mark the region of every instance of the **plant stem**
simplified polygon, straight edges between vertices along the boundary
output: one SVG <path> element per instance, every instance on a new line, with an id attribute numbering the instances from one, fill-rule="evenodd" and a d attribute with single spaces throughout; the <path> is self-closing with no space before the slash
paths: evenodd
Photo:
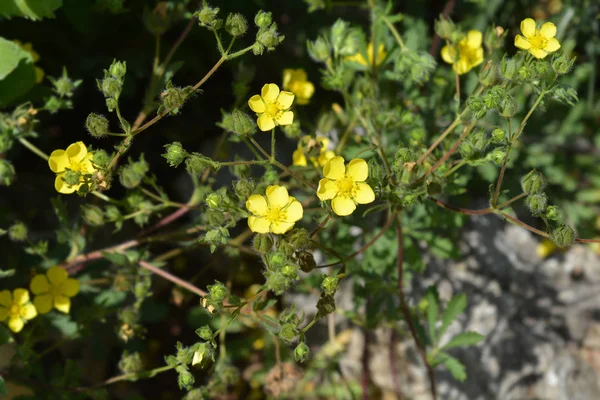
<path id="1" fill-rule="evenodd" d="M 395 27 L 389 20 L 385 15 L 381 17 L 383 21 L 387 26 L 395 38 L 401 49 L 404 50 L 406 47 L 399 33 Z"/>
<path id="2" fill-rule="evenodd" d="M 184 280 L 179 278 L 163 269 L 157 267 L 145 261 L 140 261 L 139 264 L 142 268 L 146 269 L 153 273 L 162 277 L 181 287 L 186 289 L 191 292 L 199 296 L 203 297 L 208 295 L 208 293 Z"/>
<path id="3" fill-rule="evenodd" d="M 42 151 L 41 150 L 26 139 L 20 136 L 19 141 L 19 142 L 35 154 L 39 156 L 41 158 L 47 161 L 48 161 L 49 157 L 47 154 Z"/>
<path id="4" fill-rule="evenodd" d="M 449 150 L 445 153 L 443 157 L 439 160 L 428 170 L 425 173 L 422 177 L 417 180 L 417 182 L 422 182 L 427 176 L 433 172 L 453 154 L 456 150 L 462 141 L 471 131 L 475 125 L 475 123 L 471 123 L 470 125 L 465 126 L 462 134 L 459 138 Z"/>

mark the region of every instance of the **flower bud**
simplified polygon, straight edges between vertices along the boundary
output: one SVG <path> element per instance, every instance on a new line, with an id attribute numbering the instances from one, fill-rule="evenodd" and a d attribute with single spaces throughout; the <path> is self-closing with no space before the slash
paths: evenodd
<path id="1" fill-rule="evenodd" d="M 339 279 L 337 275 L 333 276 L 329 276 L 325 275 L 321 284 L 321 287 L 326 296 L 333 296 L 336 292 L 338 290 L 339 284 Z"/>
<path id="2" fill-rule="evenodd" d="M 497 128 L 492 131 L 491 138 L 492 143 L 505 143 L 506 139 L 506 131 L 500 128 Z"/>
<path id="3" fill-rule="evenodd" d="M 211 193 L 206 197 L 205 202 L 209 209 L 215 209 L 220 207 L 221 205 L 221 200 L 220 196 L 216 193 Z"/>
<path id="4" fill-rule="evenodd" d="M 280 331 L 278 335 L 281 340 L 287 343 L 290 343 L 298 334 L 298 332 L 296 324 L 292 323 L 286 323 L 281 326 L 281 327 Z"/>
<path id="5" fill-rule="evenodd" d="M 384 179 L 385 173 L 383 167 L 374 159 L 370 159 L 368 162 L 368 172 L 369 178 L 375 181 L 380 182 Z"/>
<path id="6" fill-rule="evenodd" d="M 207 325 L 205 325 L 200 328 L 198 328 L 195 332 L 200 338 L 207 341 L 211 341 L 213 338 L 213 334 L 212 329 Z"/>
<path id="7" fill-rule="evenodd" d="M 103 116 L 94 113 L 90 113 L 86 120 L 86 128 L 90 135 L 96 138 L 100 138 L 106 135 L 109 131 L 109 122 L 107 118 Z"/>
<path id="8" fill-rule="evenodd" d="M 565 248 L 569 246 L 574 242 L 575 238 L 575 231 L 569 226 L 564 224 L 552 230 L 551 237 L 552 241 L 560 248 Z"/>
<path id="9" fill-rule="evenodd" d="M 459 149 L 461 154 L 463 158 L 470 160 L 481 158 L 488 141 L 485 135 L 484 131 L 478 131 L 473 133 L 467 137 L 461 144 Z"/>
<path id="10" fill-rule="evenodd" d="M 176 167 L 182 163 L 186 159 L 187 153 L 182 146 L 180 142 L 172 142 L 174 143 L 163 145 L 166 149 L 166 153 L 161 155 L 166 159 L 170 167 Z"/>
<path id="11" fill-rule="evenodd" d="M 219 29 L 221 25 L 222 21 L 217 18 L 219 11 L 219 7 L 212 8 L 205 2 L 201 10 L 193 14 L 198 18 L 200 26 L 207 27 L 213 29 Z"/>
<path id="12" fill-rule="evenodd" d="M 557 74 L 562 75 L 568 73 L 571 69 L 576 59 L 575 57 L 569 59 L 565 54 L 554 53 L 557 54 L 553 58 L 552 63 L 552 67 Z"/>
<path id="13" fill-rule="evenodd" d="M 274 22 L 269 28 L 259 30 L 256 36 L 256 42 L 263 46 L 268 50 L 274 50 L 275 47 L 284 40 L 284 36 L 280 35 L 277 31 L 277 26 Z"/>
<path id="14" fill-rule="evenodd" d="M 268 184 L 275 184 L 278 182 L 279 178 L 279 172 L 272 168 L 267 168 L 263 176 L 264 182 Z"/>
<path id="15" fill-rule="evenodd" d="M 118 104 L 117 100 L 113 98 L 107 98 L 105 102 L 108 110 L 110 112 L 112 112 L 117 108 Z"/>
<path id="16" fill-rule="evenodd" d="M 83 218 L 85 222 L 89 225 L 94 226 L 101 226 L 105 224 L 103 210 L 99 207 L 94 205 L 82 205 L 81 208 L 82 208 Z"/>
<path id="17" fill-rule="evenodd" d="M 505 79 L 510 80 L 514 78 L 519 68 L 517 61 L 513 58 L 508 58 L 505 55 L 501 61 L 500 68 L 500 73 Z"/>
<path id="18" fill-rule="evenodd" d="M 218 168 L 218 164 L 211 159 L 199 153 L 193 153 L 187 156 L 189 157 L 185 161 L 186 165 L 186 169 L 187 169 L 189 173 L 193 173 L 197 175 L 202 175 L 207 168 Z"/>
<path id="19" fill-rule="evenodd" d="M 475 97 L 469 97 L 466 103 L 468 108 L 473 114 L 476 119 L 480 119 L 484 117 L 487 112 L 487 109 L 484 103 L 481 98 Z"/>
<path id="20" fill-rule="evenodd" d="M 260 10 L 255 16 L 254 23 L 260 28 L 267 28 L 272 22 L 272 13 L 270 12 L 266 12 L 262 10 Z"/>
<path id="21" fill-rule="evenodd" d="M 225 286 L 220 282 L 215 280 L 215 284 L 207 286 L 207 288 L 209 292 L 209 296 L 211 300 L 215 303 L 221 303 L 224 299 L 227 294 L 227 290 Z"/>
<path id="22" fill-rule="evenodd" d="M 135 352 L 130 354 L 129 352 L 125 350 L 122 355 L 118 363 L 118 366 L 122 373 L 127 374 L 132 374 L 143 370 L 143 363 L 139 353 Z"/>
<path id="23" fill-rule="evenodd" d="M 482 85 L 486 86 L 490 86 L 494 83 L 496 74 L 496 68 L 490 60 L 481 71 L 479 75 L 479 81 Z"/>
<path id="24" fill-rule="evenodd" d="M 115 78 L 120 79 L 124 77 L 126 73 L 126 63 L 124 62 L 118 62 L 115 59 L 109 68 L 109 72 L 111 76 Z"/>
<path id="25" fill-rule="evenodd" d="M 270 264 L 273 268 L 278 268 L 282 266 L 287 261 L 284 253 L 280 251 L 270 254 L 269 258 Z"/>
<path id="26" fill-rule="evenodd" d="M 539 171 L 533 170 L 526 175 L 521 179 L 521 187 L 524 193 L 529 195 L 538 193 L 542 191 L 546 185 L 546 181 L 543 175 Z"/>
<path id="27" fill-rule="evenodd" d="M 499 112 L 502 117 L 509 118 L 515 115 L 518 109 L 518 105 L 515 99 L 511 96 L 507 96 L 501 103 L 501 108 Z"/>
<path id="28" fill-rule="evenodd" d="M 151 12 L 144 12 L 144 22 L 147 28 L 152 34 L 156 36 L 160 36 L 169 29 L 170 23 L 169 6 L 166 1 L 159 1 Z"/>
<path id="29" fill-rule="evenodd" d="M 309 356 L 310 352 L 310 350 L 308 346 L 303 342 L 302 342 L 298 344 L 294 350 L 294 354 L 295 360 L 299 362 L 303 362 L 307 360 Z"/>
<path id="30" fill-rule="evenodd" d="M 235 192 L 242 201 L 248 198 L 252 193 L 255 187 L 254 181 L 250 179 L 241 179 L 234 182 L 233 187 Z"/>
<path id="31" fill-rule="evenodd" d="M 182 107 L 185 102 L 186 98 L 185 94 L 184 89 L 173 87 L 171 87 L 164 90 L 160 95 L 162 102 L 163 106 L 168 110 L 174 110 L 176 113 L 180 107 Z"/>
<path id="32" fill-rule="evenodd" d="M 302 271 L 308 273 L 312 271 L 316 266 L 316 262 L 314 258 L 313 254 L 307 251 L 303 251 L 298 254 L 299 263 L 300 267 Z"/>
<path id="33" fill-rule="evenodd" d="M 299 278 L 297 272 L 299 268 L 297 265 L 290 264 L 286 264 L 281 270 L 282 274 L 286 277 L 293 280 L 297 280 Z"/>
<path id="34" fill-rule="evenodd" d="M 268 234 L 257 234 L 254 238 L 253 242 L 253 246 L 256 251 L 260 253 L 265 253 L 269 252 L 272 248 L 274 243 L 273 238 Z"/>
<path id="35" fill-rule="evenodd" d="M 526 204 L 534 216 L 535 215 L 541 215 L 546 210 L 547 204 L 547 196 L 543 193 L 538 193 L 530 195 L 526 198 Z"/>
<path id="36" fill-rule="evenodd" d="M 256 124 L 254 120 L 247 115 L 247 114 L 236 109 L 231 113 L 224 113 L 222 121 L 218 125 L 225 130 L 239 135 L 244 136 L 250 135 L 256 132 Z"/>
<path id="37" fill-rule="evenodd" d="M 273 291 L 277 295 L 281 295 L 288 288 L 289 280 L 280 272 L 277 271 L 269 273 L 267 279 L 266 284 L 269 290 Z"/>
<path id="38" fill-rule="evenodd" d="M 0 134 L 0 154 L 6 153 L 7 151 L 11 149 L 14 142 L 12 138 L 9 134 Z"/>
<path id="39" fill-rule="evenodd" d="M 503 164 L 505 156 L 506 156 L 506 152 L 504 148 L 496 148 L 491 152 L 487 154 L 487 158 L 496 165 L 500 166 Z"/>
<path id="40" fill-rule="evenodd" d="M 121 92 L 122 86 L 121 82 L 117 78 L 109 77 L 102 80 L 101 85 L 101 90 L 105 97 L 116 100 L 119 96 Z"/>
<path id="41" fill-rule="evenodd" d="M 320 36 L 313 42 L 307 40 L 307 48 L 309 56 L 316 62 L 326 62 L 330 57 L 330 47 L 327 41 L 324 37 Z"/>
<path id="42" fill-rule="evenodd" d="M 507 34 L 507 32 L 504 28 L 500 26 L 496 26 L 492 25 L 486 29 L 483 40 L 486 47 L 491 50 L 499 49 L 503 46 L 504 40 Z"/>
<path id="43" fill-rule="evenodd" d="M 13 165 L 8 161 L 0 158 L 0 186 L 9 186 L 12 182 L 15 177 L 15 171 Z"/>
<path id="44" fill-rule="evenodd" d="M 289 232 L 287 236 L 287 240 L 290 244 L 294 250 L 302 250 L 308 247 L 310 243 L 310 237 L 309 232 L 305 229 L 301 228 L 297 228 Z"/>
<path id="45" fill-rule="evenodd" d="M 554 221 L 558 220 L 561 216 L 560 209 L 556 206 L 552 205 L 547 207 L 546 212 L 546 217 L 550 220 L 554 220 Z"/>
<path id="46" fill-rule="evenodd" d="M 8 230 L 8 234 L 10 239 L 15 242 L 22 242 L 26 240 L 28 235 L 28 230 L 25 224 L 19 221 L 12 225 Z"/>
<path id="47" fill-rule="evenodd" d="M 241 36 L 245 34 L 248 28 L 246 20 L 241 14 L 237 13 L 233 14 L 229 14 L 226 20 L 225 27 L 226 31 L 231 35 L 235 37 Z"/>
<path id="48" fill-rule="evenodd" d="M 192 389 L 195 379 L 193 375 L 188 371 L 187 366 L 183 365 L 176 366 L 176 371 L 178 374 L 178 384 L 180 389 L 184 389 L 188 390 Z"/>
<path id="49" fill-rule="evenodd" d="M 441 39 L 449 40 L 452 36 L 456 30 L 456 28 L 452 20 L 446 18 L 442 15 L 440 15 L 440 19 L 435 21 L 435 31 Z"/>
<path id="50" fill-rule="evenodd" d="M 146 175 L 149 170 L 149 166 L 142 155 L 139 161 L 134 162 L 130 159 L 128 164 L 126 166 L 122 167 L 120 172 L 119 177 L 120 182 L 125 188 L 132 189 L 138 186 Z"/>
<path id="51" fill-rule="evenodd" d="M 63 76 L 53 82 L 55 89 L 56 93 L 61 97 L 71 97 L 73 91 L 77 85 L 72 80 L 67 77 Z"/>

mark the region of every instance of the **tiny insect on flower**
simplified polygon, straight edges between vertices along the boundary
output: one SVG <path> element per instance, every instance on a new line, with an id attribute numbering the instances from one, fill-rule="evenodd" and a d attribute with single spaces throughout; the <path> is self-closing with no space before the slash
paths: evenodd
<path id="1" fill-rule="evenodd" d="M 249 107 L 258 115 L 257 124 L 261 131 L 268 131 L 274 128 L 278 125 L 288 125 L 292 124 L 294 117 L 293 111 L 288 111 L 294 100 L 294 94 L 287 91 L 280 91 L 279 87 L 273 83 L 263 85 L 260 95 L 255 95 L 250 98 L 248 102 Z"/>
<path id="2" fill-rule="evenodd" d="M 39 274 L 34 276 L 30 284 L 30 288 L 33 294 L 35 294 L 34 303 L 37 309 L 40 314 L 47 314 L 53 307 L 64 313 L 69 313 L 71 304 L 70 298 L 76 295 L 79 291 L 80 286 L 78 279 L 69 278 L 66 270 L 60 267 L 56 266 L 51 268 L 44 274 Z"/>
<path id="3" fill-rule="evenodd" d="M 531 18 L 526 18 L 521 23 L 520 28 L 523 36 L 517 34 L 515 37 L 515 46 L 520 49 L 526 50 L 535 57 L 539 59 L 543 59 L 550 53 L 557 51 L 561 46 L 559 42 L 555 37 L 557 31 L 556 27 L 553 23 L 549 22 L 544 23 L 538 31 L 535 20 Z"/>
<path id="4" fill-rule="evenodd" d="M 295 198 L 289 195 L 285 187 L 277 185 L 267 186 L 266 192 L 266 196 L 260 195 L 253 195 L 249 197 L 246 203 L 246 207 L 253 215 L 248 218 L 248 225 L 252 232 L 259 233 L 269 233 L 282 234 L 290 230 L 294 225 L 298 221 L 303 217 L 303 207 Z"/>
<path id="5" fill-rule="evenodd" d="M 29 293 L 26 289 L 18 288 L 11 293 L 9 290 L 4 290 L 0 292 L 0 322 L 8 321 L 7 325 L 13 332 L 17 333 L 21 331 L 25 323 L 37 316 L 37 311 L 35 306 L 30 301 Z"/>

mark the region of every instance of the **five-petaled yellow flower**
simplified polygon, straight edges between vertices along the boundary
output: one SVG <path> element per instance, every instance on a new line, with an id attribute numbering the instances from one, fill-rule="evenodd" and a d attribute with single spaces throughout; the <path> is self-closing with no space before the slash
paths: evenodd
<path id="1" fill-rule="evenodd" d="M 460 75 L 467 73 L 473 68 L 481 64 L 484 59 L 484 51 L 482 45 L 482 33 L 476 30 L 470 30 L 465 37 L 460 40 L 456 46 L 448 44 L 442 48 L 441 53 L 442 59 L 446 62 L 453 65 L 453 68 L 456 73 Z"/>
<path id="2" fill-rule="evenodd" d="M 358 52 L 351 56 L 345 57 L 345 60 L 358 63 L 366 67 L 373 65 L 373 58 L 374 52 L 373 43 L 369 42 L 367 46 L 366 51 L 368 62 L 365 59 L 362 53 Z M 376 67 L 380 66 L 381 64 L 387 56 L 387 52 L 385 51 L 385 47 L 383 43 L 380 43 L 377 50 L 376 59 Z"/>
<path id="3" fill-rule="evenodd" d="M 272 129 L 277 125 L 288 125 L 292 124 L 294 116 L 293 112 L 289 110 L 294 100 L 294 94 L 287 91 L 280 91 L 279 87 L 275 84 L 265 84 L 262 89 L 260 95 L 255 95 L 250 98 L 248 102 L 249 106 L 258 115 L 257 125 L 261 131 L 268 131 Z"/>
<path id="4" fill-rule="evenodd" d="M 17 333 L 21 331 L 27 320 L 30 320 L 37 316 L 36 308 L 30 301 L 29 292 L 25 289 L 19 288 L 14 290 L 12 294 L 9 290 L 0 291 L 0 322 L 3 322 L 8 319 L 8 326 L 13 332 Z"/>
<path id="5" fill-rule="evenodd" d="M 79 281 L 72 278 L 68 278 L 68 274 L 66 270 L 60 267 L 56 266 L 49 269 L 45 275 L 38 274 L 34 276 L 30 284 L 30 289 L 35 296 L 34 301 L 35 306 L 40 314 L 47 314 L 53 307 L 64 313 L 69 313 L 71 303 L 69 298 L 76 295 L 79 291 Z"/>
<path id="6" fill-rule="evenodd" d="M 323 136 L 317 136 L 315 139 L 308 135 L 302 137 L 298 143 L 298 147 L 293 153 L 292 157 L 294 166 L 306 166 L 307 162 L 306 153 L 310 153 L 313 148 L 317 147 L 319 150 L 319 154 L 317 157 L 309 156 L 309 159 L 315 167 L 324 166 L 331 158 L 335 157 L 335 153 L 331 150 L 327 150 L 331 140 Z"/>
<path id="7" fill-rule="evenodd" d="M 292 228 L 296 222 L 300 220 L 303 216 L 303 207 L 295 198 L 289 195 L 285 187 L 277 185 L 267 186 L 266 192 L 266 196 L 260 195 L 253 195 L 249 197 L 246 203 L 246 207 L 253 215 L 248 218 L 248 224 L 251 231 L 258 233 L 268 233 L 283 234 Z"/>
<path id="8" fill-rule="evenodd" d="M 556 27 L 553 23 L 549 22 L 544 23 L 538 31 L 535 20 L 531 18 L 526 18 L 521 23 L 520 28 L 523 36 L 516 34 L 514 45 L 522 50 L 527 50 L 535 57 L 539 59 L 545 58 L 550 53 L 558 50 L 561 46 L 558 40 L 554 37 L 556 34 Z"/>
<path id="9" fill-rule="evenodd" d="M 78 190 L 85 181 L 83 175 L 78 184 L 70 185 L 63 179 L 68 170 L 78 172 L 82 175 L 95 173 L 96 169 L 92 164 L 93 152 L 88 152 L 86 147 L 83 142 L 79 141 L 70 145 L 66 150 L 56 150 L 52 152 L 49 158 L 49 166 L 51 170 L 57 174 L 55 181 L 55 188 L 59 193 L 68 194 L 72 193 Z"/>
<path id="10" fill-rule="evenodd" d="M 335 213 L 340 216 L 346 216 L 351 214 L 356 208 L 356 204 L 367 204 L 375 201 L 375 195 L 372 189 L 368 184 L 364 182 L 368 176 L 368 166 L 365 160 L 358 158 L 351 161 L 345 166 L 343 157 L 337 156 L 327 162 L 323 169 L 324 178 L 320 180 L 317 195 L 321 201 L 332 200 L 332 208 Z"/>
<path id="11" fill-rule="evenodd" d="M 295 95 L 297 104 L 302 105 L 307 105 L 315 90 L 313 83 L 307 80 L 307 73 L 302 69 L 284 69 L 283 74 L 283 89 L 291 92 Z"/>

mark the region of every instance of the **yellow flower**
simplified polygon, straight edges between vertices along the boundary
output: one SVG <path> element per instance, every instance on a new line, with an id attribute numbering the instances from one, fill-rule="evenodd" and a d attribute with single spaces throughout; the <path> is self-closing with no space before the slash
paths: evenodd
<path id="1" fill-rule="evenodd" d="M 81 173 L 82 175 L 95 173 L 96 169 L 92 164 L 93 152 L 88 152 L 86 147 L 83 142 L 79 141 L 70 145 L 66 150 L 56 150 L 52 152 L 49 158 L 49 166 L 51 170 L 57 174 L 55 181 L 55 188 L 59 193 L 68 194 L 77 191 L 81 185 L 85 182 L 83 175 L 78 184 L 70 185 L 63 179 L 68 169 L 69 170 Z"/>
<path id="2" fill-rule="evenodd" d="M 457 74 L 461 75 L 466 73 L 483 62 L 484 56 L 484 52 L 482 46 L 482 33 L 476 30 L 470 30 L 465 37 L 460 40 L 456 46 L 448 44 L 442 48 L 441 53 L 442 59 L 446 62 L 453 65 L 453 69 Z"/>
<path id="3" fill-rule="evenodd" d="M 296 97 L 297 104 L 302 105 L 307 105 L 315 90 L 313 83 L 307 80 L 307 73 L 302 69 L 284 69 L 283 74 L 283 89 L 292 92 Z"/>
<path id="4" fill-rule="evenodd" d="M 13 291 L 12 296 L 9 290 L 0 291 L 0 322 L 3 322 L 8 319 L 8 326 L 13 332 L 17 333 L 21 331 L 27 320 L 30 320 L 37 316 L 37 312 L 35 306 L 30 301 L 29 293 L 26 289 L 18 288 Z"/>
<path id="5" fill-rule="evenodd" d="M 277 185 L 267 186 L 266 193 L 266 197 L 262 195 L 253 195 L 249 197 L 246 203 L 246 207 L 253 215 L 248 218 L 248 224 L 251 231 L 258 233 L 268 233 L 283 234 L 292 228 L 296 222 L 300 220 L 303 216 L 303 207 L 295 198 L 289 195 L 285 187 Z"/>
<path id="6" fill-rule="evenodd" d="M 45 275 L 39 274 L 34 276 L 30 284 L 30 289 L 35 296 L 34 301 L 35 306 L 40 314 L 47 314 L 53 307 L 64 313 L 69 313 L 71 303 L 69 298 L 76 295 L 79 291 L 79 281 L 72 278 L 68 278 L 68 274 L 66 270 L 60 267 L 56 266 L 49 269 Z"/>
<path id="7" fill-rule="evenodd" d="M 522 50 L 527 50 L 535 57 L 539 59 L 543 59 L 550 53 L 558 50 L 561 46 L 558 40 L 553 37 L 556 35 L 556 27 L 553 23 L 549 22 L 543 24 L 540 30 L 537 29 L 535 20 L 531 18 L 526 18 L 521 23 L 520 28 L 523 36 L 516 34 L 514 45 Z"/>
<path id="8" fill-rule="evenodd" d="M 308 135 L 301 138 L 296 149 L 293 154 L 293 166 L 306 166 L 307 164 L 306 153 L 309 153 L 313 148 L 318 147 L 319 149 L 319 154 L 317 157 L 309 156 L 310 160 L 315 167 L 324 166 L 331 158 L 335 157 L 335 153 L 331 150 L 327 150 L 331 140 L 323 136 L 318 136 L 314 139 Z"/>
<path id="9" fill-rule="evenodd" d="M 268 131 L 272 129 L 277 125 L 288 125 L 292 124 L 294 116 L 293 111 L 287 111 L 291 106 L 294 100 L 294 94 L 287 91 L 280 91 L 279 87 L 275 84 L 265 84 L 262 89 L 260 95 L 255 95 L 250 98 L 248 102 L 249 106 L 258 115 L 257 125 L 261 131 Z"/>
<path id="10" fill-rule="evenodd" d="M 373 65 L 373 44 L 371 41 L 367 46 L 366 52 L 368 60 L 368 64 L 361 52 L 359 52 L 351 56 L 345 57 L 345 60 L 358 63 L 366 67 Z M 384 44 L 380 43 L 378 47 L 376 58 L 376 67 L 380 66 L 381 64 L 387 56 L 387 52 L 385 50 Z"/>
<path id="11" fill-rule="evenodd" d="M 337 155 L 327 162 L 323 169 L 324 178 L 320 180 L 317 195 L 321 201 L 332 200 L 331 204 L 334 212 L 340 216 L 350 215 L 356 208 L 356 204 L 367 204 L 375 201 L 375 195 L 372 189 L 368 184 L 364 182 L 368 176 L 368 166 L 365 160 L 361 159 L 354 159 L 345 166 L 343 157 Z"/>
<path id="12" fill-rule="evenodd" d="M 17 40 L 12 41 L 25 51 L 31 55 L 34 65 L 40 58 L 39 54 L 33 49 L 32 43 L 27 43 L 23 44 Z M 41 67 L 34 66 L 36 77 L 36 83 L 41 83 L 45 75 L 44 71 Z"/>
<path id="13" fill-rule="evenodd" d="M 541 242 L 540 242 L 536 248 L 536 252 L 539 257 L 543 259 L 547 257 L 558 249 L 557 248 L 556 244 L 552 241 L 547 239 L 545 239 Z"/>

